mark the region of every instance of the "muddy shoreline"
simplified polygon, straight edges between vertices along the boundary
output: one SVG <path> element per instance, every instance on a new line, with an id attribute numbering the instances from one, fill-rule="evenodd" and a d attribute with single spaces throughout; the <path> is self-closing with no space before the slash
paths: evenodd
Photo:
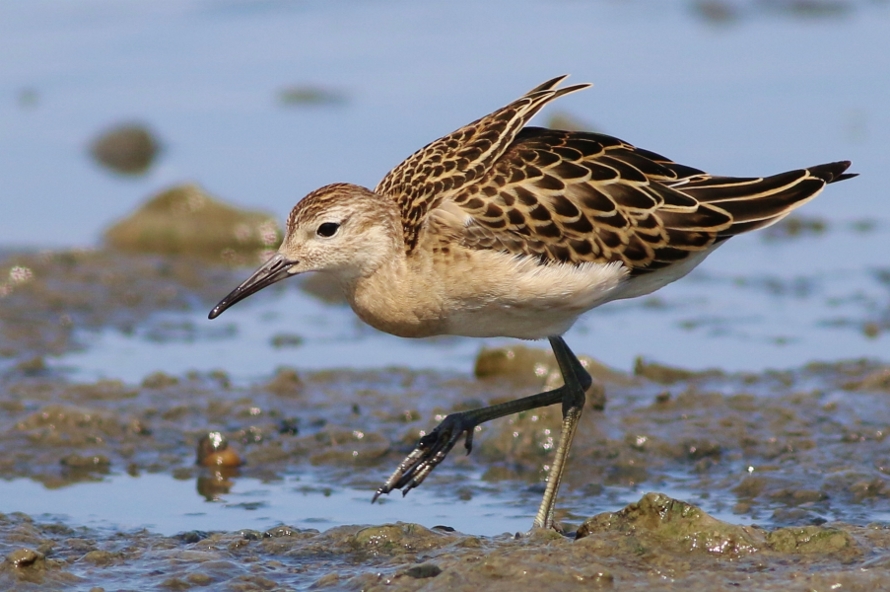
<path id="1" fill-rule="evenodd" d="M 407 524 L 345 525 L 320 532 L 283 526 L 259 533 L 234 523 L 227 532 L 187 531 L 172 537 L 144 531 L 114 532 L 39 521 L 22 514 L 0 515 L 0 587 L 12 589 L 188 589 L 207 586 L 231 590 L 315 588 L 348 589 L 519 589 L 592 587 L 622 589 L 750 589 L 875 590 L 887 575 L 888 528 L 874 517 L 890 512 L 890 405 L 890 367 L 873 360 L 820 363 L 791 370 L 746 374 L 688 371 L 640 361 L 632 374 L 592 365 L 605 399 L 592 398 L 573 449 L 558 518 L 565 532 L 483 537 Z M 135 385 L 113 380 L 77 384 L 46 364 L 47 358 L 80 348 L 78 329 L 112 328 L 128 332 L 158 311 L 207 309 L 243 272 L 185 257 L 133 255 L 99 250 L 45 253 L 13 253 L 0 256 L 0 410 L 0 479 L 34 481 L 55 489 L 116 474 L 163 473 L 224 489 L 228 476 L 195 464 L 195 444 L 211 429 L 222 433 L 245 461 L 235 475 L 274 480 L 305 467 L 323 468 L 336 483 L 373 490 L 440 414 L 508 399 L 544 387 L 553 368 L 548 353 L 521 347 L 480 353 L 476 375 L 403 369 L 306 371 L 294 366 L 247 385 L 234 385 L 224 371 L 178 375 L 152 372 Z M 510 492 L 534 505 L 559 423 L 558 408 L 508 418 L 482 427 L 470 457 L 454 453 L 423 487 L 437 487 L 469 500 L 484 486 Z M 654 493 L 678 485 L 694 493 L 701 508 Z M 591 517 L 574 511 L 584 499 L 598 499 L 611 511 Z M 613 491 L 636 492 L 637 504 L 610 504 Z M 708 507 L 739 521 L 719 521 L 703 513 Z"/>

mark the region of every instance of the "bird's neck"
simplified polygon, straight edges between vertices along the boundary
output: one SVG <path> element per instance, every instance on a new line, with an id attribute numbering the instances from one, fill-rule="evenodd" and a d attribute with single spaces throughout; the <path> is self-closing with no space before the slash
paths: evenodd
<path id="1" fill-rule="evenodd" d="M 425 275 L 417 272 L 417 261 L 410 261 L 403 250 L 382 262 L 369 274 L 342 279 L 341 284 L 346 298 L 355 313 L 365 322 L 382 331 L 404 337 L 423 337 L 441 333 L 441 305 L 439 301 L 439 290 L 424 281 Z"/>

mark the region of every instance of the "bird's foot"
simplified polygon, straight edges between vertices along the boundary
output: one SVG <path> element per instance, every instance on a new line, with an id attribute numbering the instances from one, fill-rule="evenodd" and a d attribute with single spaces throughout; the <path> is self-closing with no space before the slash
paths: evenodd
<path id="1" fill-rule="evenodd" d="M 463 413 L 455 413 L 449 415 L 431 432 L 420 439 L 417 446 L 399 465 L 383 486 L 378 489 L 372 499 L 372 504 L 382 494 L 387 494 L 394 489 L 401 489 L 404 496 L 412 489 L 420 485 L 433 469 L 442 462 L 460 438 L 462 434 L 466 434 L 465 445 L 468 455 L 471 451 L 474 430 L 477 424 L 471 420 Z"/>

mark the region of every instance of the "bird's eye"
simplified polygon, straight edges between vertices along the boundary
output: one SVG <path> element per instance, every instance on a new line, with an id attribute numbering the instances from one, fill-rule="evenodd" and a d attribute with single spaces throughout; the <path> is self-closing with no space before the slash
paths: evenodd
<path id="1" fill-rule="evenodd" d="M 338 230 L 341 224 L 332 222 L 325 222 L 320 225 L 316 231 L 318 236 L 328 238 L 333 236 Z"/>

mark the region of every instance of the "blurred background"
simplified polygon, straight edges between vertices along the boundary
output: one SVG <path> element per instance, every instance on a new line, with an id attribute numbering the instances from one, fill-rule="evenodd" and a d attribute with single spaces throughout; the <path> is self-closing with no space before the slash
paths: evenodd
<path id="1" fill-rule="evenodd" d="M 759 176 L 837 160 L 852 160 L 858 178 L 832 186 L 783 225 L 731 240 L 684 280 L 643 299 L 612 303 L 585 316 L 566 336 L 572 349 L 629 372 L 639 357 L 685 368 L 760 371 L 854 358 L 890 361 L 890 45 L 890 2 L 882 0 L 496 0 L 481 2 L 217 0 L 140 1 L 92 0 L 0 0 L 0 258 L 22 253 L 91 252 L 107 244 L 106 230 L 170 187 L 191 183 L 232 206 L 266 213 L 281 222 L 300 197 L 321 185 L 342 180 L 372 187 L 392 168 L 423 145 L 505 104 L 554 75 L 571 74 L 570 82 L 593 82 L 593 88 L 561 99 L 539 115 L 533 124 L 601 131 L 718 175 Z M 257 261 L 241 260 L 245 269 L 199 288 L 202 296 L 175 310 L 163 308 L 122 328 L 118 322 L 82 324 L 59 309 L 78 346 L 40 354 L 39 363 L 22 366 L 16 353 L 0 356 L 0 368 L 14 377 L 48 374 L 77 382 L 111 379 L 148 389 L 167 383 L 154 372 L 180 378 L 193 371 L 229 387 L 266 381 L 285 365 L 305 371 L 334 368 L 436 370 L 468 379 L 480 347 L 504 345 L 508 340 L 438 339 L 416 342 L 383 335 L 361 324 L 347 307 L 321 299 L 292 282 L 249 299 L 212 323 L 205 318 L 210 304 L 230 291 Z M 21 264 L 0 277 L 0 308 L 6 296 L 33 273 Z M 193 435 L 206 425 L 203 415 L 180 441 L 175 462 L 192 463 Z M 3 483 L 5 500 L 16 494 L 26 512 L 40 495 L 18 483 Z M 390 467 L 382 463 L 357 488 L 361 511 L 368 511 L 366 494 Z M 366 520 L 413 519 L 406 501 Z M 291 504 L 287 493 L 264 507 L 277 521 Z M 173 533 L 183 522 L 164 523 L 166 506 L 151 518 L 159 529 Z M 52 510 L 76 513 L 82 494 L 71 494 L 70 508 L 56 498 Z M 526 524 L 535 502 L 523 498 L 516 524 Z M 411 421 L 430 423 L 432 400 Z M 138 490 L 158 493 L 166 486 L 157 482 Z M 356 387 L 350 382 L 339 390 L 352 397 Z"/>
<path id="2" fill-rule="evenodd" d="M 0 2 L 0 249 L 96 248 L 106 228 L 167 187 L 192 181 L 226 202 L 283 218 L 298 199 L 320 185 L 342 180 L 372 187 L 391 168 L 421 146 L 501 106 L 546 79 L 565 73 L 595 86 L 548 107 L 533 123 L 598 130 L 718 175 L 761 175 L 847 158 L 861 177 L 832 187 L 800 211 L 795 225 L 732 240 L 687 279 L 644 300 L 613 304 L 583 319 L 568 337 L 575 348 L 627 369 L 638 354 L 683 366 L 746 369 L 794 365 L 815 359 L 884 355 L 888 351 L 890 208 L 884 177 L 890 155 L 890 7 L 885 0 L 666 0 L 413 3 L 399 0 L 367 2 L 245 1 L 120 2 L 89 0 L 65 2 Z M 390 354 L 367 351 L 366 365 L 399 364 L 466 369 L 479 344 L 458 340 L 429 351 L 382 337 Z M 111 168 L 97 161 L 100 139 L 121 127 L 129 127 L 137 161 Z M 151 369 L 105 358 L 74 361 L 81 370 L 136 378 Z M 339 365 L 348 359 L 332 348 L 298 361 L 312 366 Z M 168 351 L 153 352 L 175 365 L 202 364 L 200 354 Z M 92 340 L 109 355 L 127 348 L 117 335 Z M 248 355 L 255 376 L 282 362 L 270 350 L 265 365 Z M 226 323 L 265 305 L 259 302 L 241 305 Z M 214 361 L 235 368 L 241 360 L 217 350 Z M 348 311 L 323 309 L 312 314 L 333 314 L 352 327 Z M 282 309 L 314 306 L 288 300 Z M 251 349 L 269 340 L 263 332 Z"/>

